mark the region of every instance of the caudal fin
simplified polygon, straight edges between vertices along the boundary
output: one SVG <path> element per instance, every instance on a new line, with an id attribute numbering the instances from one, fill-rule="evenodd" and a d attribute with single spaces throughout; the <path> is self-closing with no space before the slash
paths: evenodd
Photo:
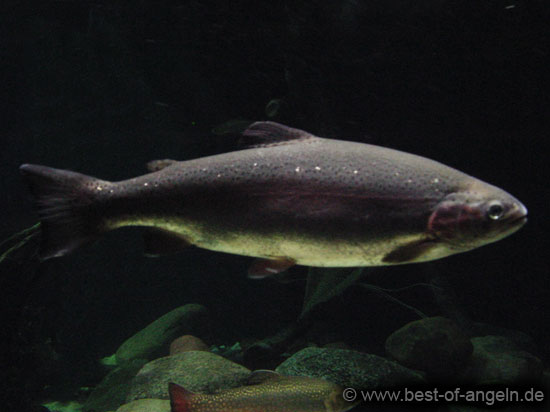
<path id="1" fill-rule="evenodd" d="M 41 225 L 42 234 L 40 255 L 42 260 L 65 255 L 82 245 L 91 241 L 102 231 L 100 226 L 101 217 L 94 202 L 97 203 L 97 195 L 93 192 L 103 183 L 108 184 L 92 177 L 71 171 L 55 169 L 38 165 L 24 164 L 19 167 L 35 198 Z"/>
<path id="2" fill-rule="evenodd" d="M 169 390 L 171 409 L 172 412 L 192 412 L 191 405 L 191 399 L 194 393 L 174 383 L 169 383 Z"/>

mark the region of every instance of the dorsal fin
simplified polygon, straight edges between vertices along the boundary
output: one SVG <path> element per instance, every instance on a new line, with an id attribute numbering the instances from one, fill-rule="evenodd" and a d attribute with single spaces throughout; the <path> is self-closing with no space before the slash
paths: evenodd
<path id="1" fill-rule="evenodd" d="M 154 160 L 147 163 L 147 169 L 151 172 L 155 172 L 163 169 L 177 162 L 176 160 L 168 159 L 163 159 L 159 160 Z"/>
<path id="2" fill-rule="evenodd" d="M 261 369 L 260 370 L 256 370 L 251 373 L 246 381 L 247 385 L 258 385 L 270 380 L 283 378 L 283 376 L 273 370 Z"/>
<path id="3" fill-rule="evenodd" d="M 316 136 L 302 130 L 289 127 L 275 122 L 267 121 L 259 121 L 261 122 L 256 122 L 249 126 L 243 133 L 244 144 L 250 147 L 268 147 L 292 143 L 308 139 L 316 138 Z"/>

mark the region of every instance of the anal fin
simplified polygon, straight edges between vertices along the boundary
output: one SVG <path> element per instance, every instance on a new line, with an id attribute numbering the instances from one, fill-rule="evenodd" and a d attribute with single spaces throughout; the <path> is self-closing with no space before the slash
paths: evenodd
<path id="1" fill-rule="evenodd" d="M 181 235 L 167 230 L 156 228 L 147 228 L 144 232 L 143 236 L 144 242 L 144 254 L 149 257 L 157 257 L 159 256 L 177 253 L 191 245 L 192 244 Z"/>
<path id="2" fill-rule="evenodd" d="M 248 277 L 258 279 L 265 278 L 276 274 L 282 272 L 295 265 L 295 261 L 293 259 L 282 257 L 283 258 L 263 259 L 258 259 L 253 262 L 248 271 Z"/>

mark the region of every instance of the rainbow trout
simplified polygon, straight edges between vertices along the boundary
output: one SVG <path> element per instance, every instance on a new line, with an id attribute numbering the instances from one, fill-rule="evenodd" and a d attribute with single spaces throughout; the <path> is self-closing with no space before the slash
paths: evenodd
<path id="1" fill-rule="evenodd" d="M 20 169 L 36 198 L 42 226 L 41 256 L 45 259 L 65 255 L 104 232 L 124 226 L 148 226 L 146 253 L 156 255 L 193 245 L 210 250 L 257 257 L 249 271 L 250 276 L 260 277 L 280 272 L 295 264 L 320 267 L 343 267 L 389 265 L 427 261 L 470 250 L 501 239 L 516 231 L 526 222 L 527 210 L 521 202 L 503 190 L 440 163 L 415 155 L 368 144 L 322 138 L 272 122 L 255 122 L 242 135 L 254 145 L 247 149 L 185 161 L 164 160 L 151 162 L 149 166 L 151 173 L 119 182 L 110 182 L 70 171 L 25 164 Z"/>
<path id="2" fill-rule="evenodd" d="M 347 411 L 358 403 L 345 401 L 343 397 L 343 388 L 336 384 L 320 379 L 305 377 L 298 377 L 284 376 L 273 372 L 269 373 L 262 372 L 258 378 L 254 372 L 253 376 L 262 381 L 246 386 L 225 390 L 215 394 L 199 394 L 193 393 L 173 383 L 169 384 L 169 389 L 172 412 L 322 412 L 336 412 Z"/>

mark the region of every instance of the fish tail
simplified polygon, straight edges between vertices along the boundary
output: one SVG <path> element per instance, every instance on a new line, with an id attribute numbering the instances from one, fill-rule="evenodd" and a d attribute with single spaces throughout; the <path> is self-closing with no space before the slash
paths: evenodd
<path id="1" fill-rule="evenodd" d="M 67 254 L 84 244 L 92 241 L 103 231 L 101 223 L 101 215 L 95 206 L 98 197 L 97 190 L 102 188 L 102 184 L 109 185 L 110 183 L 99 180 L 95 178 L 71 171 L 56 169 L 38 165 L 24 164 L 19 167 L 21 172 L 29 186 L 35 200 L 41 222 L 41 243 L 40 256 L 43 260 Z"/>
<path id="2" fill-rule="evenodd" d="M 174 383 L 169 383 L 169 392 L 170 398 L 171 412 L 191 412 L 191 399 L 194 393 Z"/>

